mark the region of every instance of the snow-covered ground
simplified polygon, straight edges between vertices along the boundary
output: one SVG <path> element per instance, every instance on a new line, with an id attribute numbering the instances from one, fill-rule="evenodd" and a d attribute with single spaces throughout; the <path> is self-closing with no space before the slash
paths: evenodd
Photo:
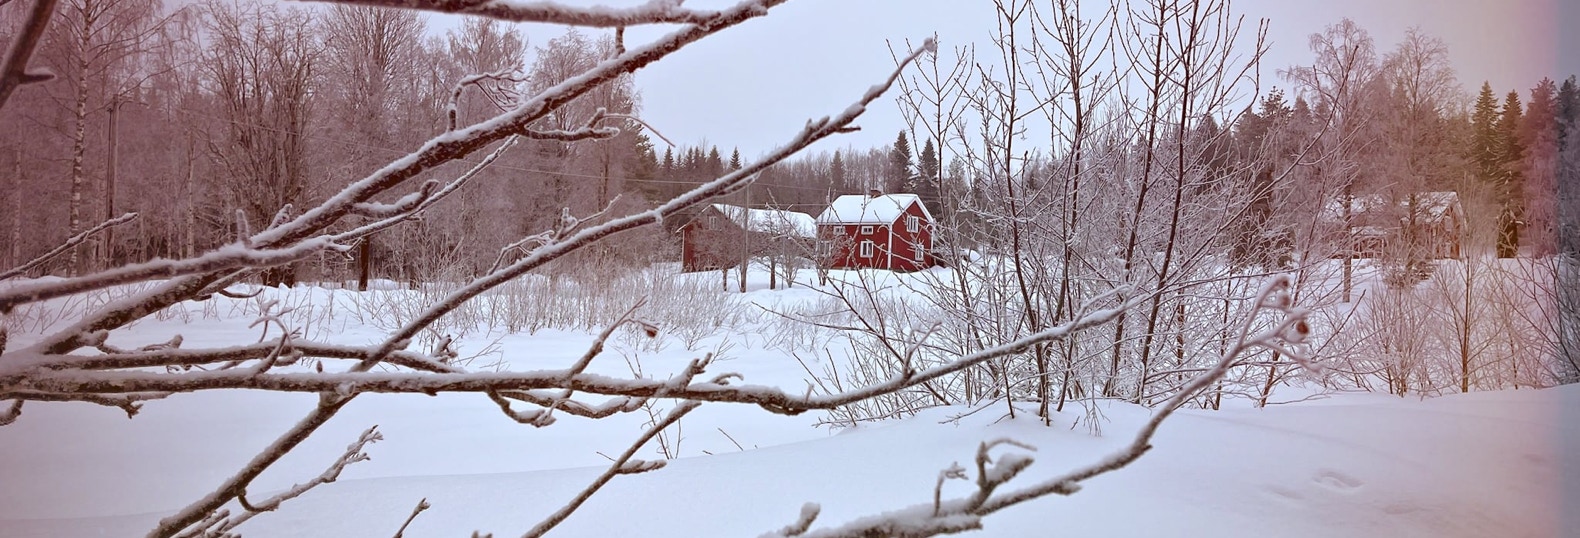
<path id="1" fill-rule="evenodd" d="M 1422 400 L 1347 393 L 1272 408 L 1181 412 L 1163 426 L 1152 451 L 1128 469 L 1095 479 L 1074 496 L 1039 499 L 988 518 L 982 536 L 1572 536 L 1580 526 L 1580 387 L 1477 393 Z M 1008 420 L 1002 404 L 951 422 L 964 408 L 935 409 L 909 419 L 835 432 L 814 427 L 818 415 L 778 416 L 747 406 L 707 405 L 681 421 L 679 458 L 656 472 L 619 477 L 552 533 L 561 536 L 754 536 L 791 523 L 807 501 L 821 505 L 820 526 L 930 501 L 938 471 L 957 461 L 967 466 L 981 441 L 1008 436 L 1037 447 L 1037 463 L 1017 481 L 1027 482 L 1087 463 L 1123 444 L 1151 411 L 1116 402 L 1102 407 L 1101 435 L 1093 435 L 1080 407 L 1069 408 L 1049 428 L 1023 414 Z M 519 534 L 572 496 L 641 430 L 648 417 L 641 412 L 595 421 L 566 417 L 542 430 L 514 423 L 481 395 L 404 396 L 364 394 L 254 485 L 256 491 L 278 490 L 316 475 L 364 429 L 377 423 L 386 440 L 368 447 L 373 460 L 354 464 L 340 478 L 242 526 L 246 536 L 391 536 L 423 497 L 433 506 L 413 522 L 405 536 L 465 536 L 476 530 L 503 536 Z M 251 392 L 183 394 L 151 403 L 132 421 L 119 410 L 82 404 L 29 403 L 18 422 L 0 429 L 0 536 L 141 536 L 155 520 L 211 489 L 315 404 L 315 397 Z M 640 357 L 643 372 L 662 377 L 703 352 L 723 348 L 726 359 L 713 369 L 742 372 L 749 382 L 794 387 L 805 384 L 804 366 L 781 351 L 768 348 L 756 325 L 731 328 L 732 347 L 720 348 L 721 338 L 702 339 L 691 351 L 677 341 L 656 352 L 611 350 L 592 363 L 594 372 L 631 375 L 625 357 Z M 246 309 L 235 304 L 206 314 L 194 305 L 190 315 L 147 320 L 112 336 L 111 343 L 136 346 L 182 334 L 187 348 L 258 338 Z M 530 334 L 477 333 L 462 342 L 463 350 L 498 345 L 510 369 L 560 366 L 586 349 L 593 336 L 582 331 L 544 329 Z M 312 300 L 320 337 L 347 344 L 371 343 L 380 333 L 339 305 L 332 316 L 321 313 L 348 292 L 318 291 Z M 766 279 L 753 276 L 755 290 L 743 298 L 769 305 L 811 301 L 816 295 L 807 289 L 764 290 Z M 950 481 L 945 496 L 969 494 L 966 482 Z M 45 321 L 12 336 L 22 346 Z M 638 457 L 659 458 L 652 445 Z"/>

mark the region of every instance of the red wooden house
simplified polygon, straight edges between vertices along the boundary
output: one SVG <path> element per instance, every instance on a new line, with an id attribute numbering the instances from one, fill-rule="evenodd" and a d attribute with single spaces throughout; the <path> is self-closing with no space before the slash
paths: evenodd
<path id="1" fill-rule="evenodd" d="M 690 272 L 723 269 L 737 266 L 753 257 L 789 253 L 811 253 L 816 237 L 816 227 L 811 216 L 801 212 L 744 208 L 725 204 L 710 204 L 679 229 L 682 236 L 682 272 Z"/>
<path id="2" fill-rule="evenodd" d="M 917 194 L 884 194 L 872 191 L 865 195 L 847 195 L 837 198 L 816 220 L 819 238 L 825 251 L 821 263 L 826 267 L 836 269 L 850 269 L 871 268 L 905 272 L 921 270 L 933 266 L 932 239 L 934 220 Z"/>

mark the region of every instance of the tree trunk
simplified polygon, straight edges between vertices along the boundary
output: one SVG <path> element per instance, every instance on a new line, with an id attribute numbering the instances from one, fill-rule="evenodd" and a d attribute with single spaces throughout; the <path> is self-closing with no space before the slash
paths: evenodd
<path id="1" fill-rule="evenodd" d="M 14 150 L 13 154 L 12 195 L 10 242 L 8 262 L 8 266 L 15 267 L 25 263 L 21 256 L 21 219 L 23 184 L 22 176 L 21 155 L 20 150 Z"/>
<path id="2" fill-rule="evenodd" d="M 371 237 L 364 237 L 360 243 L 358 257 L 358 291 L 364 292 L 368 291 L 368 287 L 371 259 Z"/>
<path id="3" fill-rule="evenodd" d="M 67 236 L 75 236 L 83 230 L 82 215 L 83 192 L 85 181 L 84 164 L 86 140 L 87 106 L 88 90 L 85 82 L 80 80 L 73 111 L 74 129 L 72 133 L 72 152 L 70 174 L 69 217 Z M 82 258 L 81 245 L 71 248 L 68 258 L 67 276 L 77 276 Z M 84 60 L 79 66 L 81 70 L 86 71 L 88 66 Z"/>

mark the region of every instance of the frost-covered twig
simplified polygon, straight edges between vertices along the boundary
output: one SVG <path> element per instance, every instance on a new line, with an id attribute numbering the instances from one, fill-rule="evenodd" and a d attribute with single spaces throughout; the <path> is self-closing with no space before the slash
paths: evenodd
<path id="1" fill-rule="evenodd" d="M 31 354 L 23 351 L 7 357 L 7 363 L 0 365 L 0 387 L 17 382 L 25 371 L 32 369 L 65 370 L 108 370 L 156 367 L 190 367 L 263 358 L 276 349 L 277 343 L 269 342 L 234 347 L 207 349 L 189 349 L 165 348 L 96 355 L 67 355 L 55 356 Z M 282 352 L 298 354 L 304 358 L 363 360 L 372 355 L 372 350 L 360 347 L 318 343 L 294 338 Z M 384 359 L 386 363 L 417 371 L 459 373 L 462 369 L 447 365 L 428 355 L 409 351 L 396 351 Z"/>
<path id="2" fill-rule="evenodd" d="M 425 183 L 424 189 L 407 197 L 417 196 L 417 203 L 408 209 L 391 213 L 383 219 L 334 236 L 333 240 L 338 243 L 348 243 L 353 239 L 360 238 L 393 226 L 420 214 L 436 203 L 456 192 L 516 144 L 519 138 L 511 135 L 501 145 L 464 173 L 435 191 L 429 191 L 428 186 L 433 182 Z"/>
<path id="3" fill-rule="evenodd" d="M 219 390 L 223 389 L 255 389 L 288 392 L 325 392 L 347 395 L 369 392 L 408 393 L 527 391 L 542 389 L 558 389 L 610 396 L 653 397 L 755 404 L 778 413 L 794 414 L 814 409 L 830 409 L 883 394 L 902 390 L 987 361 L 1020 352 L 1038 343 L 1064 339 L 1084 329 L 1104 324 L 1142 299 L 1135 297 L 1115 308 L 1093 311 L 1068 323 L 934 367 L 916 371 L 913 375 L 834 394 L 814 395 L 790 394 L 776 387 L 746 385 L 736 386 L 711 382 L 693 382 L 693 377 L 702 373 L 706 363 L 695 361 L 678 377 L 670 380 L 622 379 L 592 374 L 572 374 L 567 370 L 420 374 L 358 370 L 340 373 L 277 373 L 258 375 L 233 371 L 192 372 L 177 375 L 127 371 L 103 372 L 74 371 L 33 373 L 19 381 L 14 377 L 0 377 L 0 383 L 23 383 L 26 387 L 59 392 L 121 393 L 126 392 Z"/>
<path id="4" fill-rule="evenodd" d="M 159 260 L 124 266 L 80 277 L 17 286 L 0 292 L 0 312 L 24 304 L 153 279 L 228 270 L 240 267 L 254 268 L 276 266 L 307 258 L 325 250 L 344 251 L 350 248 L 336 243 L 329 238 L 317 238 L 307 240 L 287 248 L 263 250 L 251 249 L 239 244 L 232 244 L 195 258 L 180 260 Z"/>
<path id="5" fill-rule="evenodd" d="M 635 453 L 661 432 L 678 421 L 688 413 L 700 406 L 700 402 L 686 401 L 676 406 L 660 421 L 650 427 L 596 479 L 580 492 L 576 497 L 547 517 L 522 536 L 526 538 L 535 538 L 543 535 L 560 523 L 616 475 L 641 473 L 661 468 L 667 463 L 663 460 L 646 461 L 632 459 Z"/>
<path id="6" fill-rule="evenodd" d="M 0 400 L 12 399 L 16 402 L 15 407 L 19 409 L 23 401 L 52 401 L 56 402 L 77 401 L 109 407 L 119 408 L 127 413 L 128 419 L 133 417 L 141 410 L 141 402 L 165 398 L 172 393 L 136 393 L 109 395 L 97 394 L 60 393 L 22 390 L 24 391 L 14 391 L 0 392 Z M 6 424 L 0 420 L 0 425 Z"/>
<path id="7" fill-rule="evenodd" d="M 244 511 L 236 516 L 228 518 L 222 523 L 205 534 L 223 534 L 235 529 L 257 514 L 275 510 L 283 503 L 295 498 L 320 485 L 336 481 L 343 470 L 349 465 L 370 459 L 368 455 L 363 451 L 368 444 L 383 440 L 382 436 L 377 430 L 377 426 L 373 426 L 364 431 L 323 473 L 306 482 L 296 485 L 259 503 L 249 503 L 244 488 L 238 492 L 236 499 Z"/>
<path id="8" fill-rule="evenodd" d="M 464 77 L 453 87 L 446 109 L 446 114 L 448 122 L 448 131 L 453 131 L 457 128 L 459 100 L 467 86 L 477 86 L 497 107 L 504 108 L 504 103 L 494 98 L 482 84 L 487 81 L 498 83 L 518 84 L 527 81 L 513 69 L 506 69 L 496 72 L 475 74 Z"/>
<path id="9" fill-rule="evenodd" d="M 629 7 L 573 6 L 551 1 L 513 2 L 490 0 L 451 0 L 437 4 L 418 0 L 332 0 L 336 3 L 401 8 L 414 8 L 448 13 L 478 15 L 501 20 L 520 22 L 542 22 L 580 26 L 608 28 L 654 24 L 707 24 L 720 14 L 715 11 L 686 9 L 681 7 L 683 0 L 650 0 L 642 5 Z M 776 4 L 779 2 L 763 2 L 763 4 Z"/>
<path id="10" fill-rule="evenodd" d="M 36 258 L 17 267 L 0 273 L 0 280 L 4 280 L 25 274 L 29 271 L 68 251 L 85 241 L 90 237 L 107 229 L 133 221 L 138 217 L 138 213 L 130 212 L 115 218 L 104 221 L 68 239 L 61 244 Z M 7 307 L 0 307 L 1 312 Z"/>

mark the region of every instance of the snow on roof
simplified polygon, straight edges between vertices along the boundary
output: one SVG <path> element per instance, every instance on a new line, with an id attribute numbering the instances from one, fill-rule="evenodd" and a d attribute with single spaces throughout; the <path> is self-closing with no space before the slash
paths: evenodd
<path id="1" fill-rule="evenodd" d="M 892 224 L 913 203 L 918 204 L 927 220 L 932 221 L 932 216 L 916 194 L 888 194 L 874 197 L 869 195 L 843 195 L 836 199 L 815 221 L 819 224 Z"/>
<path id="2" fill-rule="evenodd" d="M 816 238 L 816 225 L 811 215 L 800 212 L 781 210 L 751 209 L 725 204 L 712 204 L 712 207 L 722 213 L 741 228 L 754 232 L 812 238 Z"/>

